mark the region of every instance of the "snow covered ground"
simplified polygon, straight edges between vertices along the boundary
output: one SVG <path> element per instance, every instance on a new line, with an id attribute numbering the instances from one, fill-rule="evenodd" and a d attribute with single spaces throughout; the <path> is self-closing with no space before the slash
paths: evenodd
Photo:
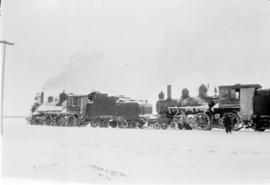
<path id="1" fill-rule="evenodd" d="M 235 132 L 231 135 L 227 135 L 223 130 L 205 131 L 172 130 L 130 129 L 114 129 L 83 127 L 77 128 L 38 126 L 27 125 L 24 119 L 5 119 L 4 132 L 2 139 L 2 170 L 3 180 L 9 178 L 48 180 L 56 182 L 107 183 L 117 183 L 121 182 L 128 183 L 251 183 L 270 182 L 270 132 L 259 133 L 252 131 L 245 131 Z"/>

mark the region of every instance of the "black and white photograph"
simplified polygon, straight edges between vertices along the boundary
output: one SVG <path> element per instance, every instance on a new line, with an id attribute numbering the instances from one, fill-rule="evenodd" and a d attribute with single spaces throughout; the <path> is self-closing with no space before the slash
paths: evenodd
<path id="1" fill-rule="evenodd" d="M 270 184 L 270 0 L 0 0 L 0 21 L 1 121 L 1 184 L 188 184 Z"/>

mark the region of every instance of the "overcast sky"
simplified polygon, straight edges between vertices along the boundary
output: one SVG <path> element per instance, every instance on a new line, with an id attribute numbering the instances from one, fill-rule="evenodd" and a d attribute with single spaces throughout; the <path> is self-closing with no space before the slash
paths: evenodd
<path id="1" fill-rule="evenodd" d="M 5 115 L 24 114 L 28 112 L 33 102 L 33 98 L 37 91 L 45 90 L 47 93 L 64 90 L 79 93 L 86 93 L 96 90 L 114 95 L 122 94 L 139 99 L 148 99 L 151 103 L 155 103 L 160 90 L 166 90 L 166 85 L 171 83 L 174 98 L 180 97 L 182 88 L 189 88 L 192 96 L 197 95 L 198 86 L 203 83 L 209 83 L 211 89 L 218 85 L 241 83 L 259 83 L 265 88 L 270 88 L 269 72 L 270 68 L 270 1 L 263 0 L 144 0 L 3 0 L 2 5 L 2 25 L 3 37 L 17 45 L 8 47 L 6 62 Z"/>

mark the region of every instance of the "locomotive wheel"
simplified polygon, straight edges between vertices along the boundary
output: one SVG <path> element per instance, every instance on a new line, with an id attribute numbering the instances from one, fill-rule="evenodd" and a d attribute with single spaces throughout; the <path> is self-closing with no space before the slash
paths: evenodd
<path id="1" fill-rule="evenodd" d="M 230 113 L 225 113 L 221 119 L 221 121 L 224 128 L 224 119 L 222 119 L 226 116 L 228 116 L 231 120 L 231 127 L 233 131 L 238 131 L 242 128 L 239 129 L 240 122 L 241 124 L 240 118 L 237 114 L 229 112 Z"/>
<path id="2" fill-rule="evenodd" d="M 126 120 L 122 122 L 122 128 L 128 128 L 128 124 Z"/>
<path id="3" fill-rule="evenodd" d="M 113 120 L 114 121 L 110 122 L 110 126 L 113 128 L 116 128 L 117 126 L 117 121 Z"/>
<path id="4" fill-rule="evenodd" d="M 256 131 L 262 132 L 266 130 L 264 127 L 262 128 L 261 128 L 253 129 Z M 255 123 L 255 128 L 256 128 L 256 124 Z"/>
<path id="5" fill-rule="evenodd" d="M 132 128 L 131 121 L 129 120 L 127 120 L 127 128 Z"/>
<path id="6" fill-rule="evenodd" d="M 64 116 L 63 119 L 63 125 L 61 126 L 67 127 L 68 125 L 68 116 Z"/>
<path id="7" fill-rule="evenodd" d="M 118 128 L 126 128 L 127 127 L 127 123 L 124 119 L 124 121 L 119 121 L 118 126 Z"/>
<path id="8" fill-rule="evenodd" d="M 210 127 L 210 119 L 208 115 L 204 113 L 199 113 L 195 115 L 195 122 L 199 129 L 208 130 L 212 129 Z"/>
<path id="9" fill-rule="evenodd" d="M 136 122 L 137 128 L 142 128 L 147 125 L 148 127 L 148 123 L 146 118 L 142 118 L 140 119 Z"/>
<path id="10" fill-rule="evenodd" d="M 40 121 L 40 125 L 47 125 L 46 121 L 46 117 L 44 116 L 42 116 L 38 118 Z"/>
<path id="11" fill-rule="evenodd" d="M 102 121 L 103 123 L 102 124 L 104 128 L 108 128 L 109 126 L 109 122 L 106 120 Z"/>
<path id="12" fill-rule="evenodd" d="M 131 122 L 130 120 L 129 127 L 132 128 L 136 128 L 137 126 L 136 122 L 132 120 Z"/>
<path id="13" fill-rule="evenodd" d="M 110 125 L 112 128 L 116 128 L 117 126 L 118 125 L 114 123 Z"/>
<path id="14" fill-rule="evenodd" d="M 155 122 L 154 125 L 154 129 L 160 129 L 161 125 L 160 126 L 159 122 Z"/>
<path id="15" fill-rule="evenodd" d="M 168 124 L 163 122 L 162 124 L 161 122 L 161 128 L 163 129 L 167 129 L 168 128 Z"/>
<path id="16" fill-rule="evenodd" d="M 180 123 L 179 122 L 177 126 L 178 128 L 178 129 L 182 130 L 183 129 L 183 125 Z"/>
<path id="17" fill-rule="evenodd" d="M 136 123 L 136 128 L 138 128 L 142 129 L 144 124 L 146 123 L 142 120 L 137 122 Z"/>
<path id="18" fill-rule="evenodd" d="M 175 129 L 179 128 L 178 127 L 178 126 L 177 122 L 174 122 L 174 121 L 170 123 L 170 128 Z"/>
<path id="19" fill-rule="evenodd" d="M 81 119 L 79 122 L 79 126 L 85 126 L 89 125 L 89 122 L 84 119 Z"/>
<path id="20" fill-rule="evenodd" d="M 84 126 L 84 124 L 83 120 L 82 120 L 78 118 L 77 121 L 77 122 L 75 126 L 79 127 Z"/>
<path id="21" fill-rule="evenodd" d="M 188 124 L 191 128 L 192 129 L 198 129 L 198 126 L 195 119 L 193 118 L 189 118 L 188 120 Z"/>
<path id="22" fill-rule="evenodd" d="M 42 125 L 42 123 L 39 117 L 34 117 L 33 119 L 32 117 L 31 124 L 36 125 Z"/>
<path id="23" fill-rule="evenodd" d="M 55 122 L 56 126 L 63 126 L 64 124 L 64 117 L 60 116 L 58 116 L 55 118 Z"/>
<path id="24" fill-rule="evenodd" d="M 120 120 L 117 124 L 118 126 L 118 128 L 123 128 L 123 124 Z"/>
<path id="25" fill-rule="evenodd" d="M 46 125 L 53 126 L 54 126 L 54 122 L 53 117 L 48 115 L 48 116 L 45 117 L 45 121 Z"/>
<path id="26" fill-rule="evenodd" d="M 94 121 L 91 121 L 91 127 L 97 128 L 96 127 L 98 126 L 98 122 L 96 120 L 92 120 Z"/>
<path id="27" fill-rule="evenodd" d="M 68 126 L 76 126 L 77 124 L 77 118 L 74 116 L 72 115 L 68 117 Z"/>

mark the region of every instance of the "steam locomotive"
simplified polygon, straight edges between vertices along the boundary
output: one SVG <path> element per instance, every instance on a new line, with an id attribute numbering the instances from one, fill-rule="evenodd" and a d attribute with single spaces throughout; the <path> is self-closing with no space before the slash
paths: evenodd
<path id="1" fill-rule="evenodd" d="M 59 95 L 59 101 L 54 101 L 53 97 L 49 96 L 47 102 L 44 102 L 44 93 L 42 93 L 36 97 L 36 102 L 32 108 L 32 115 L 30 121 L 31 124 L 36 125 L 66 126 L 84 126 L 89 124 L 93 127 L 105 127 L 136 128 L 142 128 L 146 121 L 148 115 L 152 114 L 152 106 L 145 100 L 134 100 L 130 98 L 123 96 L 108 96 L 108 94 L 104 94 L 97 92 L 93 92 L 87 95 L 83 95 L 67 94 L 64 92 Z"/>
<path id="2" fill-rule="evenodd" d="M 225 117 L 229 118 L 231 126 L 233 130 L 239 130 L 244 127 L 262 131 L 270 127 L 270 90 L 263 90 L 259 84 L 235 84 L 237 85 L 219 86 L 219 95 L 211 96 L 207 96 L 207 88 L 204 84 L 199 87 L 199 95 L 196 97 L 190 97 L 187 89 L 182 89 L 182 96 L 179 101 L 171 98 L 171 85 L 167 86 L 167 99 L 164 99 L 164 94 L 162 91 L 159 95 L 159 99 L 156 105 L 157 112 L 159 117 L 154 124 L 154 128 L 161 128 L 165 129 L 169 127 L 174 128 L 196 129 L 209 130 L 213 128 L 222 128 L 224 125 L 224 119 Z"/>
<path id="3" fill-rule="evenodd" d="M 237 85 L 219 86 L 219 95 L 209 96 L 207 94 L 208 88 L 204 85 L 199 86 L 199 95 L 195 97 L 190 97 L 188 89 L 183 89 L 181 98 L 177 100 L 172 98 L 171 93 L 171 85 L 167 85 L 167 99 L 162 91 L 159 94 L 159 99 L 156 103 L 156 108 L 157 116 L 152 116 L 152 105 L 145 100 L 136 100 L 123 96 L 110 96 L 98 92 L 94 92 L 84 95 L 67 94 L 64 92 L 59 95 L 59 101 L 54 102 L 53 97 L 49 96 L 47 102 L 44 102 L 44 92 L 36 97 L 36 102 L 32 108 L 32 114 L 30 119 L 30 123 L 36 125 L 74 126 L 84 126 L 89 124 L 93 127 L 98 127 L 141 128 L 146 124 L 157 129 L 165 129 L 169 128 L 176 129 L 193 129 L 210 130 L 213 128 L 224 128 L 224 117 L 229 118 L 231 126 L 233 130 L 238 130 L 244 127 L 262 131 L 270 127 L 270 90 L 264 89 L 258 84 L 235 84 Z"/>

